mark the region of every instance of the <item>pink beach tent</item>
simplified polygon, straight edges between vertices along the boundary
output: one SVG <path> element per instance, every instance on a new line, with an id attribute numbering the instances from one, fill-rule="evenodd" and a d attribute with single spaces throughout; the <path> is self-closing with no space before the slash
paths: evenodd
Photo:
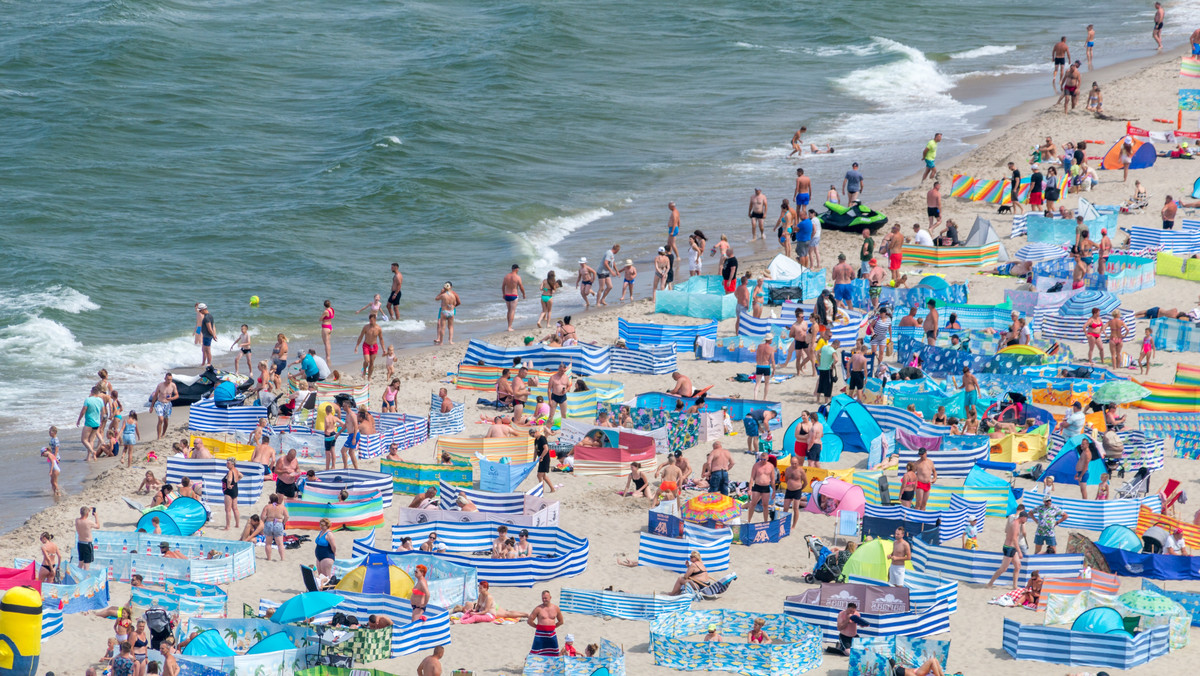
<path id="1" fill-rule="evenodd" d="M 809 512 L 832 515 L 839 511 L 855 511 L 861 518 L 865 510 L 865 498 L 862 488 L 845 482 L 836 478 L 830 477 L 812 484 L 812 494 L 805 508 Z"/>

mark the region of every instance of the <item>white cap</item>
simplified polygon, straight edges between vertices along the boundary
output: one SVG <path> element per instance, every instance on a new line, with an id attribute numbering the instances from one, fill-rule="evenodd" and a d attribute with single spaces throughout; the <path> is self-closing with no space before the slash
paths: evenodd
<path id="1" fill-rule="evenodd" d="M 1031 169 L 1036 170 L 1039 168 L 1037 163 L 1033 163 L 1032 165 L 1031 163 Z"/>
<path id="2" fill-rule="evenodd" d="M 659 247 L 658 249 L 658 253 L 664 253 L 666 252 L 666 248 L 664 247 Z"/>
<path id="3" fill-rule="evenodd" d="M 574 638 L 572 634 L 567 634 L 565 637 L 565 642 L 570 643 L 574 642 Z"/>
<path id="4" fill-rule="evenodd" d="M 198 310 L 206 310 L 208 306 L 204 303 L 200 303 L 196 306 Z"/>
<path id="5" fill-rule="evenodd" d="M 579 264 L 586 264 L 587 262 L 587 258 L 585 257 L 581 257 L 579 260 Z"/>

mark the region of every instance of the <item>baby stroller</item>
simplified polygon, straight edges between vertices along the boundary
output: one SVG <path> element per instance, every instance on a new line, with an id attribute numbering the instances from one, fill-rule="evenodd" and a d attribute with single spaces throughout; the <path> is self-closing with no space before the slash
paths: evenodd
<path id="1" fill-rule="evenodd" d="M 1137 470 L 1131 481 L 1125 482 L 1121 487 L 1117 489 L 1117 499 L 1136 499 L 1144 497 L 1148 494 L 1149 486 L 1150 471 L 1144 466 Z"/>
<path id="2" fill-rule="evenodd" d="M 804 575 L 805 583 L 826 582 L 835 582 L 842 574 L 842 562 L 837 554 L 828 547 L 816 536 L 806 535 L 805 540 L 809 553 L 810 558 L 815 557 L 816 563 L 812 572 Z"/>

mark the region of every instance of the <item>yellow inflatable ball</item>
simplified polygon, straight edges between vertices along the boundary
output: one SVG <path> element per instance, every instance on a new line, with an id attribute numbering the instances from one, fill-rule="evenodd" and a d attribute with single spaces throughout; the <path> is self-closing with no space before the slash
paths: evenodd
<path id="1" fill-rule="evenodd" d="M 260 298 L 256 295 L 250 296 L 250 301 L 249 303 L 251 307 L 258 307 L 260 303 Z"/>

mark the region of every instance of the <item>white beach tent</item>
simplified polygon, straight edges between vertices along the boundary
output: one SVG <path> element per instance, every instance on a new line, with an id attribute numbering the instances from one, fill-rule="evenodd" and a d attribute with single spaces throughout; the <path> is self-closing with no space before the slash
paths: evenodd
<path id="1" fill-rule="evenodd" d="M 772 280 L 780 280 L 785 281 L 795 279 L 807 270 L 799 263 L 779 253 L 771 262 L 768 267 L 768 271 Z"/>
<path id="2" fill-rule="evenodd" d="M 981 217 L 977 217 L 968 236 L 963 243 L 966 247 L 982 247 L 994 242 L 998 244 L 998 262 L 1009 262 L 1009 256 L 1003 243 L 997 235 L 989 220 Z"/>

